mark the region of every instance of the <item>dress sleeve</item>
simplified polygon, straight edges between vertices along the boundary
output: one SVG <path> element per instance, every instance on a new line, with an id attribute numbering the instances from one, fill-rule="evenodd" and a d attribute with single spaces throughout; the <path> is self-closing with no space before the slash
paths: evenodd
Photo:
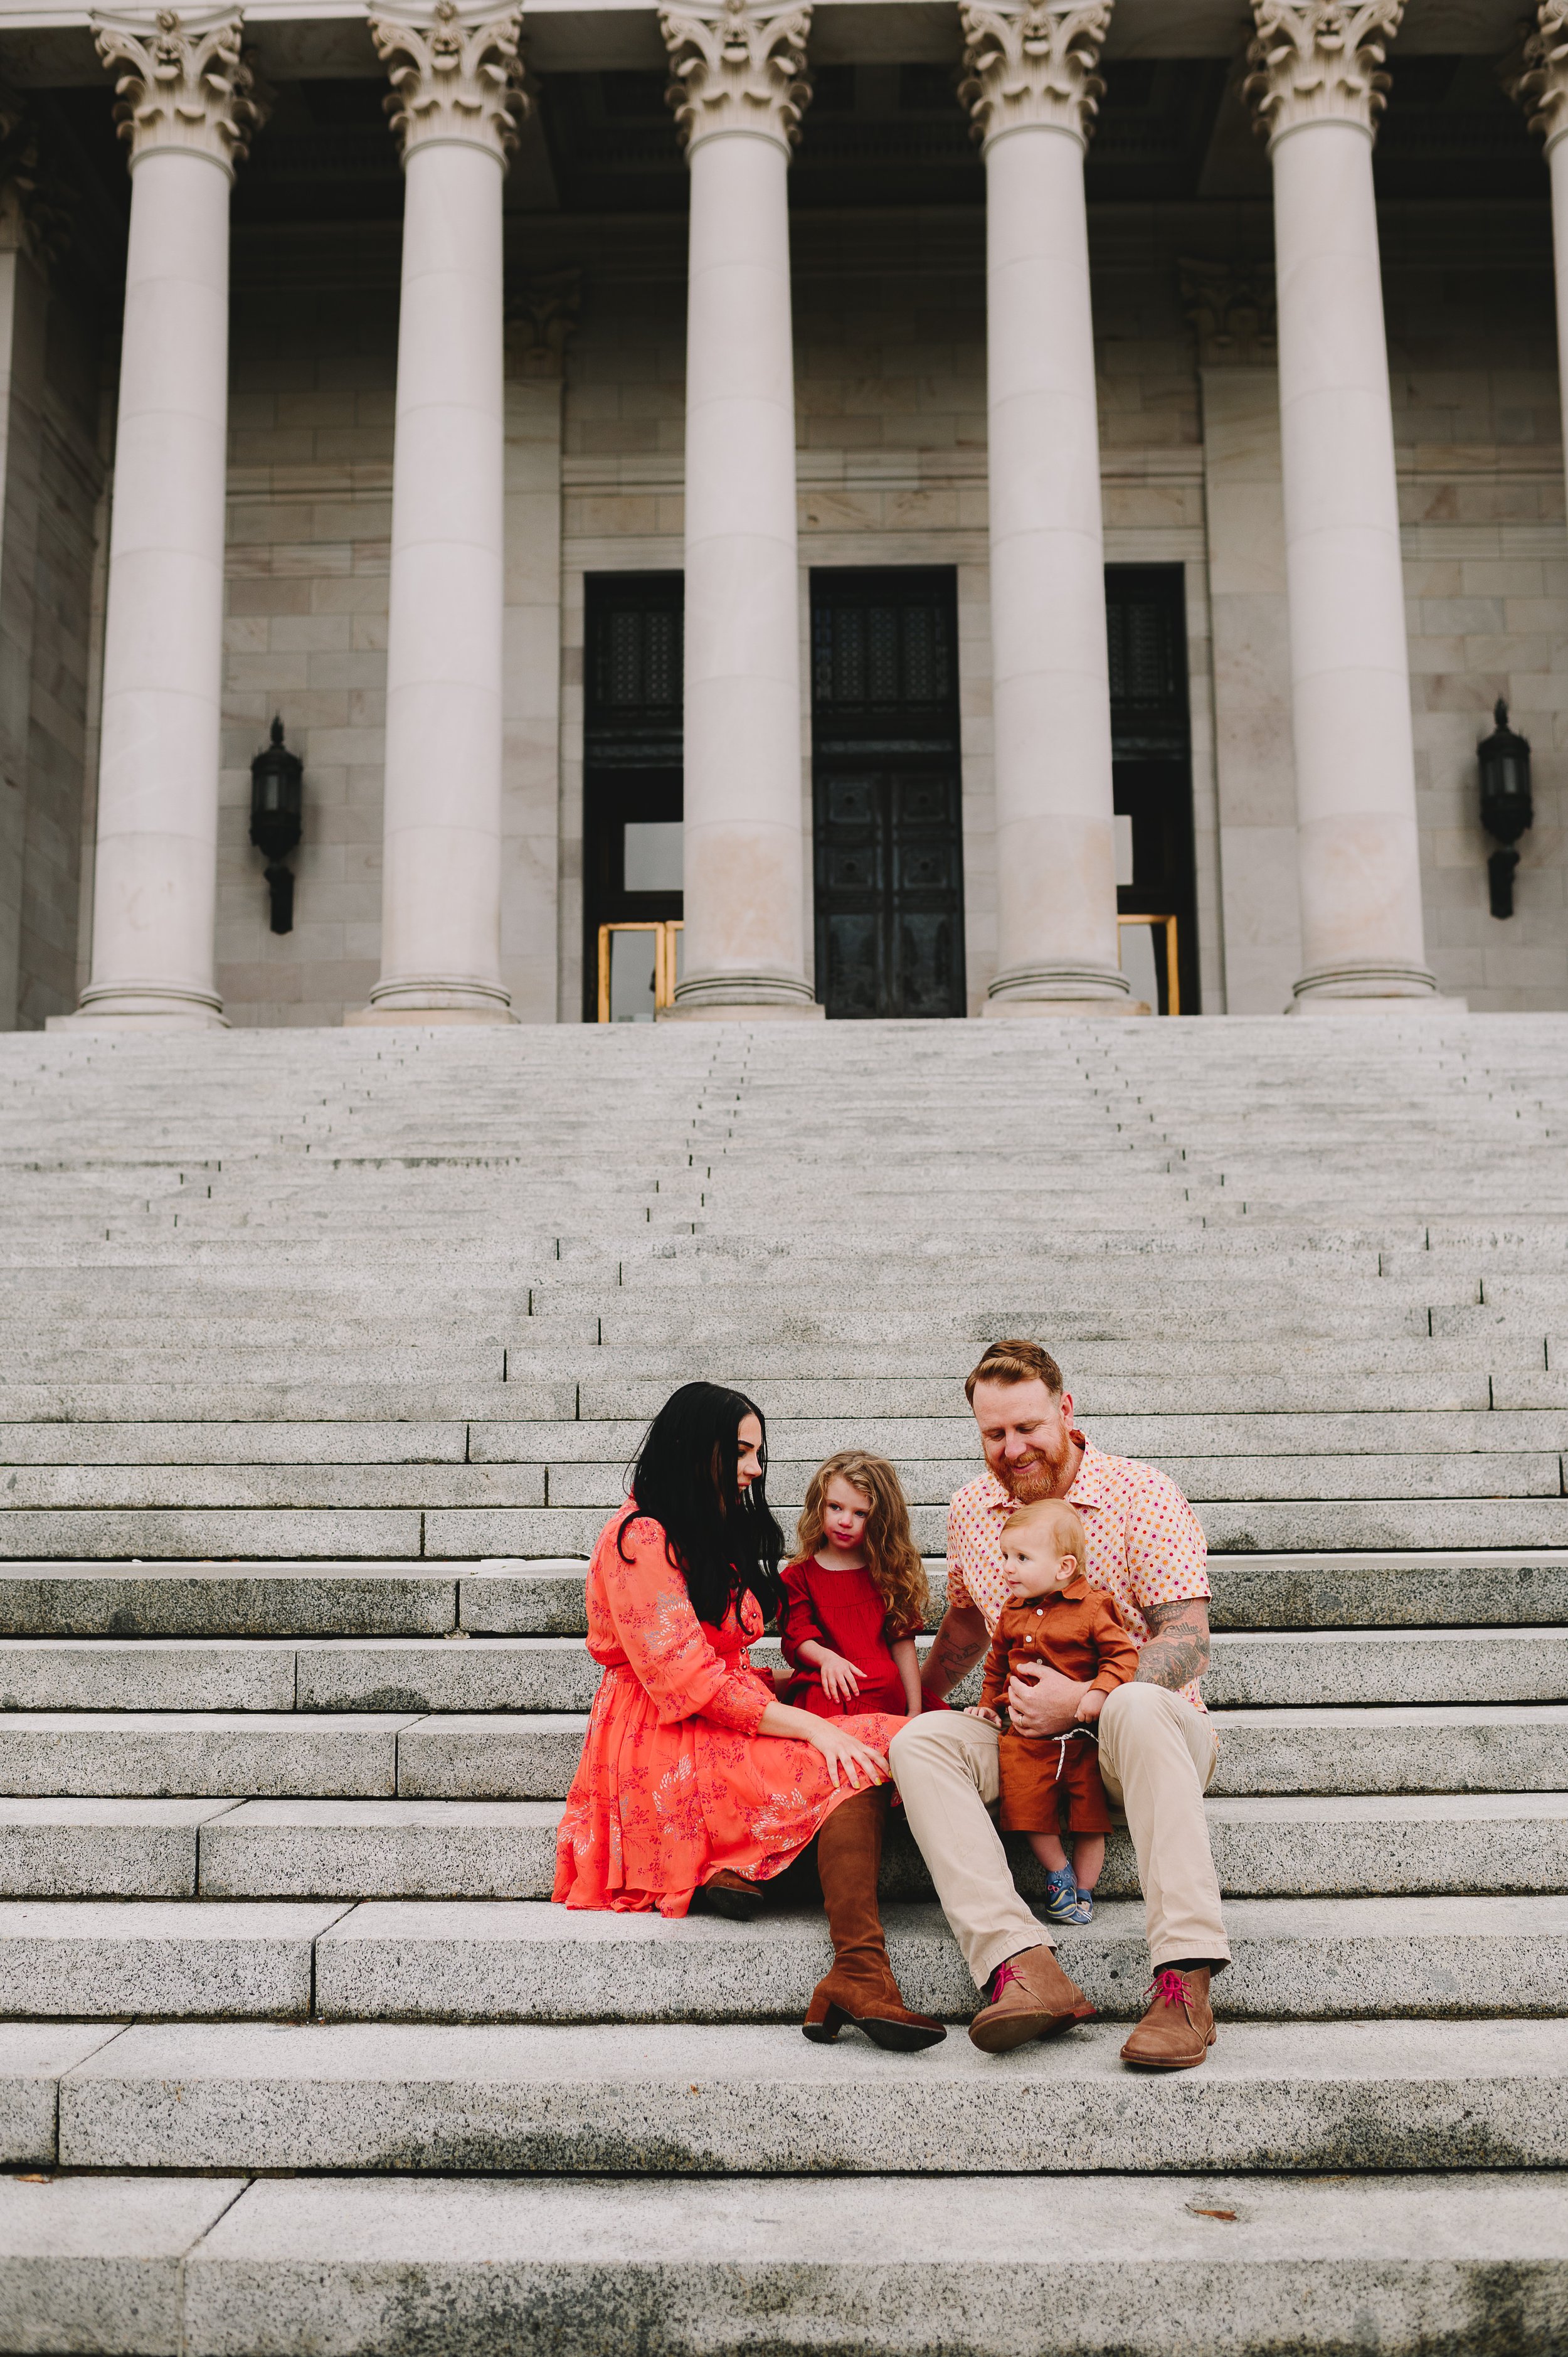
<path id="1" fill-rule="evenodd" d="M 950 1505 L 947 1533 L 947 1594 L 949 1606 L 955 1609 L 973 1609 L 973 1600 L 965 1580 L 958 1529 L 958 1521 L 953 1507 Z"/>
<path id="2" fill-rule="evenodd" d="M 1106 1694 L 1135 1678 L 1140 1651 L 1128 1632 L 1114 1602 L 1108 1595 L 1102 1595 L 1094 1632 L 1101 1664 L 1090 1688 Z"/>
<path id="3" fill-rule="evenodd" d="M 662 1527 L 649 1517 L 637 1517 L 608 1540 L 601 1562 L 607 1600 L 618 1639 L 631 1669 L 648 1693 L 663 1725 L 701 1715 L 741 1733 L 753 1733 L 772 1698 L 748 1667 L 737 1669 L 727 1664 L 707 1639 L 689 1598 L 682 1574 L 668 1561 Z"/>
<path id="4" fill-rule="evenodd" d="M 987 1656 L 980 1701 L 983 1706 L 994 1711 L 999 1711 L 1007 1683 L 1008 1644 L 999 1622 Z"/>
<path id="5" fill-rule="evenodd" d="M 1126 1557 L 1133 1601 L 1141 1613 L 1150 1605 L 1209 1598 L 1211 1591 L 1207 1574 L 1207 1546 L 1201 1526 L 1187 1500 L 1167 1475 L 1146 1466 L 1129 1502 L 1126 1528 Z"/>
<path id="6" fill-rule="evenodd" d="M 799 1648 L 803 1642 L 811 1641 L 826 1646 L 827 1641 L 816 1619 L 811 1600 L 806 1566 L 799 1565 L 788 1566 L 782 1575 L 785 1600 L 780 1616 L 780 1640 L 784 1658 L 793 1669 L 800 1666 Z"/>

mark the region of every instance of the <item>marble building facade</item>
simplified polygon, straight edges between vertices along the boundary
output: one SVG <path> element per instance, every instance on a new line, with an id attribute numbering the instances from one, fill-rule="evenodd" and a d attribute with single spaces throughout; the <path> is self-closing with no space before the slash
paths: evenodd
<path id="1" fill-rule="evenodd" d="M 1530 42 L 1492 0 L 862 0 L 624 7 L 269 0 L 175 13 L 5 3 L 0 38 L 0 1027 L 584 1019 L 600 915 L 607 834 L 639 809 L 683 823 L 685 960 L 673 1019 L 865 1012 L 821 970 L 834 782 L 887 779 L 884 940 L 925 926 L 960 963 L 950 989 L 882 1012 L 1115 1013 L 1132 1006 L 1116 913 L 1181 900 L 1185 1006 L 1235 1016 L 1466 1000 L 1474 1010 L 1568 1007 L 1568 574 L 1552 184 L 1568 171 L 1568 4 L 1544 0 Z M 605 726 L 595 635 L 638 576 L 668 586 L 684 622 L 684 694 L 657 746 Z M 824 687 L 835 630 L 879 628 L 899 576 L 921 587 L 900 629 L 951 632 L 950 737 L 908 704 L 843 720 Z M 1532 748 L 1533 807 L 1509 919 L 1491 914 L 1476 757 L 1499 696 Z M 306 780 L 292 931 L 275 934 L 250 823 L 251 765 L 276 713 Z M 962 905 L 939 920 L 918 895 L 922 858 Z M 1156 697 L 1137 664 L 1176 666 Z"/>

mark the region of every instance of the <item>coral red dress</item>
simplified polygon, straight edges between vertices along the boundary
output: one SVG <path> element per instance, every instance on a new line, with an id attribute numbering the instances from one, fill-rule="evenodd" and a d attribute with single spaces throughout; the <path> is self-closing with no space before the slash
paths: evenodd
<path id="1" fill-rule="evenodd" d="M 776 1694 L 749 1661 L 747 1648 L 763 1633 L 761 1612 L 748 1595 L 742 1620 L 731 1609 L 721 1627 L 698 1621 L 681 1573 L 669 1563 L 662 1526 L 621 1508 L 602 1532 L 587 1576 L 588 1650 L 604 1670 L 558 1834 L 554 1900 L 569 1907 L 685 1915 L 695 1889 L 722 1867 L 760 1882 L 784 1870 L 852 1789 L 845 1779 L 835 1790 L 822 1755 L 803 1740 L 757 1736 L 756 1726 Z M 856 1713 L 845 1725 L 884 1755 L 903 1714 Z"/>
<path id="2" fill-rule="evenodd" d="M 788 1565 L 783 1575 L 786 1601 L 779 1619 L 783 1657 L 796 1674 L 780 1699 L 831 1720 L 871 1711 L 905 1715 L 908 1707 L 888 1636 L 885 1607 L 867 1567 L 831 1568 L 814 1558 Z M 799 1648 L 811 1641 L 842 1655 L 863 1674 L 863 1683 L 851 1704 L 841 1705 L 825 1694 L 819 1667 L 800 1659 Z"/>

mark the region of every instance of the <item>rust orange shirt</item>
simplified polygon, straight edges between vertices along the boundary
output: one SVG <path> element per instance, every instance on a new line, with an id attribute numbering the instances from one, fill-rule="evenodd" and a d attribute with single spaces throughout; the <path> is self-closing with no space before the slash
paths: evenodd
<path id="1" fill-rule="evenodd" d="M 1042 1597 L 1007 1603 L 997 1617 L 984 1674 L 981 1703 L 995 1711 L 1004 1708 L 1008 1676 L 1014 1669 L 1029 1663 L 1041 1663 L 1107 1694 L 1135 1676 L 1139 1653 L 1112 1598 L 1079 1575 L 1062 1589 Z"/>

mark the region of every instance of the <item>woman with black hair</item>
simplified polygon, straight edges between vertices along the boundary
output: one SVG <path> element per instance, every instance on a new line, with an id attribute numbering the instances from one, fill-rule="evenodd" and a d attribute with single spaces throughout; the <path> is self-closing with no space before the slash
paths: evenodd
<path id="1" fill-rule="evenodd" d="M 877 1906 L 877 1875 L 890 1793 L 886 1751 L 902 1719 L 882 1713 L 831 1720 L 783 1705 L 747 1652 L 779 1607 L 783 1535 L 766 1501 L 766 1431 L 760 1412 L 743 1394 L 701 1382 L 675 1391 L 648 1430 L 633 1477 L 631 1503 L 613 1514 L 601 1535 L 587 1577 L 588 1649 L 604 1671 L 558 1834 L 554 1900 L 572 1907 L 683 1914 L 694 1906 L 748 1921 L 761 1907 L 760 1885 L 780 1873 L 812 1840 L 835 1953 L 834 1967 L 815 1991 L 803 2025 L 808 2038 L 830 2041 L 848 2019 L 883 2046 L 908 2051 L 942 2040 L 942 2025 L 905 2008 L 888 1961 Z"/>

